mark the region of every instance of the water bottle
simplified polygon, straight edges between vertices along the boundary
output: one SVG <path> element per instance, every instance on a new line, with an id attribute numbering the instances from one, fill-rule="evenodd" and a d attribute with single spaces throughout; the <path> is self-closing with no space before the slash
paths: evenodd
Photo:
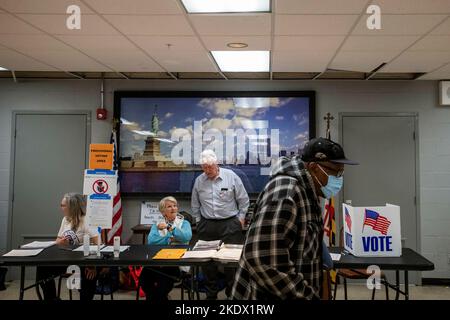
<path id="1" fill-rule="evenodd" d="M 84 256 L 89 256 L 90 252 L 90 238 L 88 233 L 85 233 L 83 237 L 83 250 Z"/>
<path id="2" fill-rule="evenodd" d="M 114 258 L 118 258 L 120 253 L 120 236 L 115 236 L 114 239 Z"/>
<path id="3" fill-rule="evenodd" d="M 97 257 L 101 257 L 101 250 L 100 252 L 101 246 L 101 227 L 98 227 L 98 231 L 97 244 Z"/>

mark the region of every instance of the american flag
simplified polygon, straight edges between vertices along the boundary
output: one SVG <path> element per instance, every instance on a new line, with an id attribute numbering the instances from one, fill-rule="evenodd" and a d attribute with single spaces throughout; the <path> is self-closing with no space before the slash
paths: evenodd
<path id="1" fill-rule="evenodd" d="M 372 227 L 372 229 L 381 233 L 386 236 L 388 230 L 391 223 L 387 218 L 382 216 L 373 210 L 365 209 L 365 215 L 364 222 L 363 226 L 367 225 L 371 227 Z"/>
<path id="2" fill-rule="evenodd" d="M 122 232 L 122 210 L 120 188 L 120 177 L 117 180 L 117 193 L 113 199 L 113 215 L 112 228 L 108 231 L 107 236 L 107 240 L 108 244 L 112 244 L 114 236 L 121 236 Z M 111 136 L 110 143 L 114 145 L 113 152 L 113 170 L 118 170 L 117 142 L 116 132 L 113 129 Z"/>
<path id="3" fill-rule="evenodd" d="M 345 221 L 348 228 L 351 233 L 351 231 L 352 221 L 347 208 L 345 208 Z"/>

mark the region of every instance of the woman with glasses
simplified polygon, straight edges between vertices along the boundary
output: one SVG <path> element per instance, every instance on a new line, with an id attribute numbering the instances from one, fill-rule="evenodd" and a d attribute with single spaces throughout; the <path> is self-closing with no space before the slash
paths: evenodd
<path id="1" fill-rule="evenodd" d="M 91 230 L 87 225 L 85 221 L 86 209 L 86 201 L 84 196 L 76 193 L 68 193 L 63 196 L 60 206 L 63 216 L 60 228 L 55 241 L 58 246 L 77 246 L 83 244 L 84 235 L 88 233 L 91 243 L 97 243 L 97 234 L 95 230 Z M 58 276 L 66 273 L 67 267 L 63 266 L 55 267 L 37 267 L 36 281 L 39 282 L 43 292 L 44 300 L 57 300 L 55 282 L 54 278 Z M 95 292 L 97 272 L 95 268 L 86 267 L 81 269 L 81 281 L 80 300 L 91 300 Z"/>

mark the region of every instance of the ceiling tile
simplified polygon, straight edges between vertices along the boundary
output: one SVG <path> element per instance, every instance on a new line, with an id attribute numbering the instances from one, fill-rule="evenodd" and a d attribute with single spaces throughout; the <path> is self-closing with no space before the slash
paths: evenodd
<path id="1" fill-rule="evenodd" d="M 57 37 L 66 43 L 78 48 L 83 51 L 90 51 L 103 50 L 112 52 L 117 50 L 122 51 L 126 51 L 137 50 L 135 46 L 123 36 L 91 36 L 69 35 L 62 35 Z"/>
<path id="2" fill-rule="evenodd" d="M 450 35 L 450 17 L 448 17 L 443 23 L 430 33 L 432 34 L 430 35 Z"/>
<path id="3" fill-rule="evenodd" d="M 447 64 L 435 71 L 424 75 L 419 79 L 423 80 L 437 80 L 450 79 L 450 63 Z"/>
<path id="4" fill-rule="evenodd" d="M 0 0 L 0 7 L 7 11 L 15 13 L 24 13 L 47 14 L 66 14 L 67 8 L 71 5 L 75 5 L 80 6 L 81 14 L 94 13 L 88 7 L 78 0 Z"/>
<path id="5" fill-rule="evenodd" d="M 397 58 L 383 68 L 383 72 L 428 72 L 433 70 L 445 64 L 446 63 L 450 62 L 450 51 L 425 52 L 421 51 L 408 51 L 403 53 Z"/>
<path id="6" fill-rule="evenodd" d="M 80 52 L 49 36 L 45 35 L 0 35 L 0 43 L 8 47 L 31 56 L 50 65 L 57 67 L 64 70 L 79 71 L 108 71 L 108 69 Z M 68 68 L 72 66 L 78 68 Z"/>
<path id="7" fill-rule="evenodd" d="M 200 35 L 228 36 L 229 35 L 270 35 L 271 31 L 271 19 L 270 14 L 232 14 L 222 15 L 198 14 L 189 16 L 195 28 Z"/>
<path id="8" fill-rule="evenodd" d="M 203 36 L 202 39 L 206 46 L 208 50 L 219 50 L 217 51 L 226 50 L 237 50 L 227 47 L 227 43 L 245 43 L 249 46 L 241 50 L 270 50 L 271 46 L 271 41 L 270 36 Z"/>
<path id="9" fill-rule="evenodd" d="M 421 36 L 359 36 L 352 35 L 346 39 L 345 43 L 341 49 L 343 51 L 385 51 L 387 50 L 397 52 L 399 53 L 405 49 L 409 46 Z"/>
<path id="10" fill-rule="evenodd" d="M 61 42 L 45 34 L 39 35 L 0 35 L 0 44 L 10 47 L 22 52 L 26 52 L 32 50 L 38 50 L 42 51 L 51 50 L 70 50 L 70 48 Z"/>
<path id="11" fill-rule="evenodd" d="M 102 14 L 141 14 L 145 15 L 152 14 L 183 14 L 183 10 L 178 5 L 176 0 L 126 0 L 128 1 L 120 0 L 85 0 L 93 9 Z"/>
<path id="12" fill-rule="evenodd" d="M 50 34 L 84 35 L 82 34 L 91 35 L 110 35 L 119 34 L 114 28 L 98 16 L 90 14 L 85 14 L 81 16 L 81 30 L 71 30 L 67 28 L 66 23 L 67 15 L 62 15 L 54 14 L 50 15 L 34 14 L 20 14 L 19 17 Z"/>
<path id="13" fill-rule="evenodd" d="M 152 55 L 161 65 L 169 71 L 174 72 L 215 72 L 217 71 L 213 63 L 208 56 L 207 52 L 176 52 L 168 53 L 165 51 L 160 52 L 153 52 Z"/>
<path id="14" fill-rule="evenodd" d="M 21 71 L 57 71 L 59 70 L 39 62 L 31 58 L 24 55 L 18 53 L 12 50 L 7 49 L 3 47 L 0 47 L 0 66 L 7 68 L 8 70 Z"/>
<path id="15" fill-rule="evenodd" d="M 275 34 L 278 35 L 346 35 L 350 31 L 351 27 L 355 22 L 358 16 L 356 15 L 276 15 L 275 22 Z"/>
<path id="16" fill-rule="evenodd" d="M 450 13 L 450 0 L 425 0 L 427 1 L 419 0 L 412 1 L 410 0 L 375 0 L 376 4 L 380 6 L 382 14 L 441 14 Z"/>
<path id="17" fill-rule="evenodd" d="M 432 36 L 428 35 L 419 41 L 413 46 L 408 50 L 415 51 L 450 51 L 450 35 L 444 36 Z"/>
<path id="18" fill-rule="evenodd" d="M 325 69 L 331 58 L 334 52 L 324 52 L 318 53 L 313 55 L 307 52 L 305 53 L 300 53 L 296 51 L 275 51 L 273 55 L 272 72 L 321 72 Z"/>
<path id="19" fill-rule="evenodd" d="M 367 27 L 367 14 L 361 18 L 353 32 L 354 35 L 423 35 L 429 31 L 441 21 L 445 18 L 445 15 L 397 15 L 383 14 L 381 20 L 381 30 L 369 30 Z"/>
<path id="20" fill-rule="evenodd" d="M 129 36 L 131 40 L 144 49 L 148 52 L 159 51 L 163 51 L 167 50 L 180 52 L 181 51 L 204 51 L 204 49 L 197 37 L 189 36 Z M 167 45 L 170 44 L 170 46 Z"/>
<path id="21" fill-rule="evenodd" d="M 319 1 L 315 0 L 304 0 L 300 1 L 296 0 L 278 0 L 274 3 L 276 4 L 275 11 L 278 14 L 360 14 L 368 0 L 323 0 Z"/>
<path id="22" fill-rule="evenodd" d="M 398 54 L 397 52 L 377 51 L 340 51 L 334 59 L 330 66 L 331 69 L 352 71 L 363 72 L 369 72 L 373 70 L 383 63 L 389 61 Z"/>
<path id="23" fill-rule="evenodd" d="M 82 54 L 75 50 L 67 50 L 63 51 L 55 50 L 37 51 L 33 50 L 26 53 L 33 57 L 56 67 L 66 71 L 103 71 L 107 72 L 112 70 L 111 69 L 96 62 L 92 59 Z"/>
<path id="24" fill-rule="evenodd" d="M 0 34 L 41 34 L 42 32 L 33 27 L 10 14 L 4 14 L 0 13 Z"/>
<path id="25" fill-rule="evenodd" d="M 144 72 L 161 72 L 163 71 L 153 60 L 122 36 L 60 36 L 59 38 L 65 42 L 77 48 L 83 52 L 115 70 L 116 71 L 124 71 L 135 72 L 139 71 Z"/>
<path id="26" fill-rule="evenodd" d="M 194 33 L 184 17 L 180 15 L 103 15 L 109 21 L 123 33 L 129 35 L 156 35 L 160 36 L 165 35 L 171 35 L 182 36 L 189 35 L 193 36 Z"/>
<path id="27" fill-rule="evenodd" d="M 274 51 L 295 51 L 303 52 L 305 51 L 312 52 L 319 51 L 317 52 L 326 51 L 336 51 L 339 46 L 345 38 L 344 36 L 276 36 L 274 42 Z"/>

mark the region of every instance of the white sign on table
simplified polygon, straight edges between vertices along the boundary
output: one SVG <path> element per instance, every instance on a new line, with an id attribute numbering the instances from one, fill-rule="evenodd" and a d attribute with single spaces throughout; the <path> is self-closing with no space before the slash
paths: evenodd
<path id="1" fill-rule="evenodd" d="M 162 216 L 159 210 L 159 202 L 141 202 L 141 207 L 140 224 L 152 225 L 158 223 L 162 220 Z"/>
<path id="2" fill-rule="evenodd" d="M 117 194 L 117 170 L 108 170 L 94 169 L 96 170 L 86 169 L 84 175 L 83 195 L 100 194 L 107 194 L 113 196 Z"/>
<path id="3" fill-rule="evenodd" d="M 362 257 L 400 257 L 402 253 L 401 236 L 400 207 L 395 205 L 387 204 L 383 207 L 353 207 L 347 204 L 343 204 L 344 247 L 349 252 L 355 256 Z"/>
<path id="4" fill-rule="evenodd" d="M 111 195 L 105 194 L 94 194 L 89 196 L 88 197 L 87 201 L 86 216 L 89 228 L 96 228 L 100 227 L 103 229 L 112 229 L 113 205 L 113 200 Z"/>

